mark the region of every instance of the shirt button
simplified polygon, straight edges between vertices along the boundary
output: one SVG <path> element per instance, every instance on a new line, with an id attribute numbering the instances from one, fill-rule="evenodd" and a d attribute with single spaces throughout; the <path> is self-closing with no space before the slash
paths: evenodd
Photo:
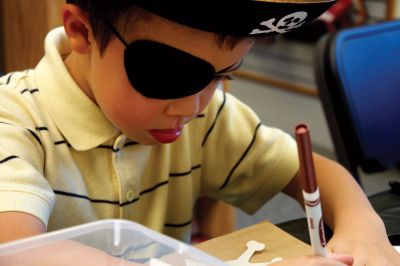
<path id="1" fill-rule="evenodd" d="M 132 201 L 135 197 L 135 195 L 133 191 L 131 190 L 129 190 L 126 195 L 128 201 Z"/>

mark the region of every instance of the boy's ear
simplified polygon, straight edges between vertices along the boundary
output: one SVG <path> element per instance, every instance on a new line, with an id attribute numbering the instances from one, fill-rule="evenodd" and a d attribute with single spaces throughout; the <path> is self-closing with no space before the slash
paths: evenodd
<path id="1" fill-rule="evenodd" d="M 65 30 L 68 37 L 70 41 L 71 46 L 73 50 L 81 54 L 89 53 L 92 45 L 90 35 L 91 37 L 91 28 L 87 12 L 84 11 L 80 8 L 75 5 L 69 4 L 64 4 L 61 11 L 62 19 Z"/>

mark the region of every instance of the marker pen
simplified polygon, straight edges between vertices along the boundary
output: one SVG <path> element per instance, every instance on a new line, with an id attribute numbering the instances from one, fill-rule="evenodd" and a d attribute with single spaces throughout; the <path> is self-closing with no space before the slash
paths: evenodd
<path id="1" fill-rule="evenodd" d="M 295 132 L 298 149 L 300 164 L 300 176 L 303 187 L 303 194 L 308 226 L 312 248 L 315 255 L 323 256 L 327 256 L 325 248 L 326 242 L 324 231 L 324 227 L 321 207 L 319 190 L 317 184 L 312 154 L 311 142 L 308 127 L 304 124 L 300 124 L 296 126 Z"/>

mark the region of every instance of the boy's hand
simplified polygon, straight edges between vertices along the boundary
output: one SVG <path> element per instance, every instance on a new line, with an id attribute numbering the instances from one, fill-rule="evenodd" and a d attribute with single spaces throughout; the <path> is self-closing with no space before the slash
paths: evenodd
<path id="1" fill-rule="evenodd" d="M 354 258 L 354 266 L 368 265 L 373 266 L 400 266 L 400 255 L 391 245 L 387 237 L 384 225 L 382 221 L 370 204 L 365 194 L 346 169 L 333 161 L 317 154 L 314 154 L 314 160 L 319 187 L 321 195 L 321 203 L 324 214 L 324 221 L 333 229 L 334 234 L 327 246 L 327 250 L 334 253 L 351 254 Z M 296 199 L 301 205 L 303 203 L 300 178 L 298 174 L 285 189 L 284 192 Z"/>
<path id="2" fill-rule="evenodd" d="M 384 234 L 377 234 L 375 230 L 367 229 L 365 231 L 361 230 L 354 230 L 347 232 L 340 231 L 335 233 L 327 246 L 328 251 L 341 252 L 354 255 L 354 266 L 368 265 L 375 266 L 396 266 L 400 265 L 400 255 L 392 246 Z"/>
<path id="3" fill-rule="evenodd" d="M 328 253 L 328 257 L 312 256 L 306 256 L 298 257 L 290 259 L 286 259 L 276 263 L 271 264 L 271 266 L 327 266 L 352 266 L 354 261 L 352 256 L 343 254 L 338 254 Z"/>

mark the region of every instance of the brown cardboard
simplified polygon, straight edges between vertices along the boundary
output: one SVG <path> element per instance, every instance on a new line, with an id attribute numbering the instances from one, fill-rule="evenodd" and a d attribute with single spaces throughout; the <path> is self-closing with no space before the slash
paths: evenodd
<path id="1" fill-rule="evenodd" d="M 250 262 L 255 263 L 268 261 L 277 257 L 290 258 L 302 255 L 312 255 L 312 250 L 310 246 L 287 233 L 271 223 L 267 221 L 260 223 L 237 231 L 229 234 L 206 241 L 196 245 L 196 247 L 208 253 L 225 261 L 230 260 L 235 260 L 247 249 L 246 244 L 248 241 L 253 240 L 260 242 L 267 246 L 264 250 L 255 253 Z"/>

